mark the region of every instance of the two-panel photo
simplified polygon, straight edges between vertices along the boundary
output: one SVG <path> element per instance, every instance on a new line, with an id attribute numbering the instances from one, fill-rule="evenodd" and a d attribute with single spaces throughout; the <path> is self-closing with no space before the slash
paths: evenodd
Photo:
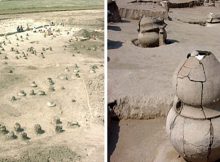
<path id="1" fill-rule="evenodd" d="M 220 162 L 220 17 L 220 0 L 59 0 L 0 0 L 0 162 Z"/>

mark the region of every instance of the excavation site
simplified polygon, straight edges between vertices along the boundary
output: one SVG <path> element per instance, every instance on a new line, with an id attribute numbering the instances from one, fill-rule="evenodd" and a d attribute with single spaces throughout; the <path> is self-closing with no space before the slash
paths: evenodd
<path id="1" fill-rule="evenodd" d="M 136 161 L 143 162 L 216 162 L 220 160 L 219 153 L 220 148 L 219 137 L 220 128 L 218 125 L 220 106 L 219 102 L 220 96 L 219 90 L 220 84 L 219 76 L 220 64 L 220 49 L 219 45 L 220 41 L 220 14 L 219 1 L 175 0 L 165 1 L 155 0 L 151 1 L 145 0 L 140 1 L 122 0 L 109 0 L 108 3 L 108 162 L 132 162 Z"/>
<path id="2" fill-rule="evenodd" d="M 66 8 L 59 8 L 57 2 L 48 3 L 53 7 L 41 8 L 33 1 L 26 3 L 27 8 L 6 10 L 1 9 L 0 14 L 0 124 L 0 162 L 92 162 L 103 161 L 104 157 L 104 113 L 103 109 L 104 101 L 104 54 L 104 12 L 102 8 L 85 7 L 86 2 L 75 10 L 71 8 L 70 1 L 65 1 L 70 5 Z M 13 1 L 4 1 L 0 1 L 0 6 L 5 5 L 5 8 L 9 7 Z M 30 7 L 32 4 L 37 6 L 33 11 Z M 16 3 L 23 3 L 17 0 Z M 104 3 L 99 3 L 100 6 Z"/>

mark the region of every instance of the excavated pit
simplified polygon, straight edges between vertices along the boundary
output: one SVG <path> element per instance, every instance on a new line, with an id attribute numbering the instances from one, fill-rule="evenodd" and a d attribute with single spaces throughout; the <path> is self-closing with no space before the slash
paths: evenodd
<path id="1" fill-rule="evenodd" d="M 136 38 L 131 40 L 131 44 L 137 47 L 144 48 L 153 48 L 160 47 L 159 44 L 157 45 L 145 47 L 141 46 L 141 45 L 138 39 Z M 169 39 L 167 39 L 165 43 L 162 45 L 160 46 L 165 46 L 170 45 L 174 43 L 178 43 L 178 41 Z"/>
<path id="2" fill-rule="evenodd" d="M 132 39 L 131 42 L 133 45 L 138 47 L 145 48 L 152 48 L 159 47 L 159 45 L 155 46 L 151 46 L 145 47 L 141 46 L 141 45 L 138 39 L 136 38 L 134 39 Z"/>

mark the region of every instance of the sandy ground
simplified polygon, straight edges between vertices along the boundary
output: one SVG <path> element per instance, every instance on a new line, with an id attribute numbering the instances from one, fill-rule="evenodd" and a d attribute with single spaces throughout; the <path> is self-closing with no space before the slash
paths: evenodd
<path id="1" fill-rule="evenodd" d="M 166 98 L 166 96 L 173 94 L 172 85 L 172 77 L 173 73 L 182 60 L 186 57 L 188 53 L 196 49 L 212 51 L 218 58 L 220 57 L 219 52 L 219 26 L 208 27 L 180 22 L 176 17 L 181 20 L 182 17 L 190 19 L 201 10 L 203 12 L 204 8 L 198 8 L 188 9 L 171 10 L 171 17 L 175 17 L 173 21 L 166 21 L 167 25 L 167 30 L 168 40 L 173 43 L 155 48 L 146 48 L 146 49 L 134 46 L 131 42 L 131 40 L 137 37 L 137 21 L 132 20 L 128 20 L 123 23 L 119 23 L 109 24 L 108 35 L 108 46 L 109 44 L 108 56 L 110 60 L 108 63 L 108 85 L 109 89 L 108 93 L 110 101 L 128 96 L 133 97 L 162 98 Z M 206 8 L 206 12 L 214 10 L 212 8 Z M 205 14 L 200 16 L 200 19 L 204 19 Z"/>
<path id="2" fill-rule="evenodd" d="M 129 119 L 149 119 L 149 114 L 156 118 L 160 116 L 166 116 L 168 110 L 172 104 L 174 92 L 172 85 L 172 76 L 179 63 L 186 57 L 188 53 L 194 50 L 208 50 L 214 53 L 217 58 L 220 59 L 220 36 L 219 29 L 220 25 L 216 25 L 211 27 L 206 27 L 195 24 L 191 24 L 188 22 L 197 22 L 204 21 L 209 12 L 220 13 L 219 8 L 207 7 L 195 7 L 197 8 L 179 9 L 171 9 L 169 14 L 173 21 L 165 21 L 168 25 L 166 26 L 169 44 L 155 48 L 147 48 L 145 49 L 132 45 L 131 40 L 137 37 L 137 26 L 138 22 L 133 20 L 126 20 L 122 23 L 115 23 L 109 24 L 108 31 L 108 43 L 109 47 L 108 54 L 109 59 L 108 66 L 108 98 L 109 102 L 115 100 L 119 102 L 118 110 L 121 118 Z M 117 141 L 112 139 L 112 143 L 116 146 L 111 152 L 111 162 L 117 162 L 124 161 L 131 162 L 136 161 L 151 162 L 156 156 L 156 151 L 159 147 L 158 143 L 166 142 L 167 140 L 164 130 L 165 121 L 159 121 L 162 119 L 157 119 L 150 121 L 146 120 L 140 121 L 135 121 L 131 120 L 119 122 L 120 130 L 113 132 L 118 135 Z M 134 122 L 137 125 L 127 128 L 126 124 L 133 125 Z"/>
<path id="3" fill-rule="evenodd" d="M 0 16 L 0 34 L 8 33 L 16 31 L 17 25 L 24 25 L 24 29 L 28 23 L 29 28 L 49 25 L 52 20 L 56 26 L 51 26 L 51 30 L 54 35 L 49 35 L 45 28 L 40 28 L 37 32 L 29 31 L 0 37 L 1 46 L 0 51 L 0 120 L 1 124 L 6 126 L 7 130 L 14 131 L 14 126 L 16 122 L 20 123 L 21 127 L 30 139 L 22 141 L 20 133 L 16 133 L 17 139 L 7 141 L 6 136 L 0 133 L 0 161 L 39 161 L 43 162 L 78 161 L 87 161 L 92 162 L 103 161 L 104 153 L 104 132 L 103 97 L 103 82 L 104 77 L 103 70 L 103 10 L 88 11 L 56 12 L 46 13 L 15 15 L 8 15 Z M 60 118 L 62 127 L 64 131 L 60 133 L 55 132 L 55 127 L 54 118 Z M 34 130 L 34 124 L 40 124 L 45 133 L 37 135 Z M 80 41 L 86 37 L 82 33 L 88 34 L 95 33 L 90 38 Z M 44 91 L 47 95 L 40 96 L 38 91 Z M 34 90 L 35 95 L 30 95 L 30 90 Z M 33 81 L 36 83 L 37 87 L 31 85 Z M 26 95 L 18 94 L 23 90 Z M 52 83 L 47 80 L 52 77 Z M 14 96 L 16 100 L 10 100 Z M 80 29 L 86 29 L 88 32 Z M 78 122 L 79 125 L 73 125 Z M 32 46 L 32 50 L 28 51 Z"/>
<path id="4" fill-rule="evenodd" d="M 156 155 L 158 147 L 160 146 L 161 142 L 162 142 L 167 139 L 166 135 L 162 135 L 165 134 L 165 125 L 164 127 L 165 120 L 161 118 L 162 119 L 144 120 L 122 120 L 118 123 L 119 122 L 113 122 L 112 128 L 114 132 L 117 128 L 117 132 L 119 133 L 111 135 L 111 139 L 118 140 L 117 144 L 115 145 L 114 146 L 111 142 L 109 148 L 110 152 L 114 151 L 111 157 L 111 162 L 127 161 L 129 162 L 136 161 L 140 162 L 153 161 Z"/>

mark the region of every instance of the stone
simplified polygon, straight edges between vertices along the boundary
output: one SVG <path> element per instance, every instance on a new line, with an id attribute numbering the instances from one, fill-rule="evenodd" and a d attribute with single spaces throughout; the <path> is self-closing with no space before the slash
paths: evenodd
<path id="1" fill-rule="evenodd" d="M 41 90 L 36 93 L 41 96 L 43 96 L 47 94 L 43 91 Z"/>
<path id="2" fill-rule="evenodd" d="M 18 96 L 26 96 L 26 94 L 24 90 L 22 90 L 18 92 Z"/>
<path id="3" fill-rule="evenodd" d="M 34 126 L 34 130 L 36 134 L 43 134 L 44 133 L 44 129 L 43 131 L 40 125 L 41 124 L 35 124 Z"/>
<path id="4" fill-rule="evenodd" d="M 32 96 L 35 95 L 37 94 L 33 91 L 35 90 L 31 90 L 29 94 L 30 95 Z"/>
<path id="5" fill-rule="evenodd" d="M 21 132 L 20 135 L 21 139 L 24 140 L 29 140 L 31 138 L 28 137 L 26 132 Z"/>
<path id="6" fill-rule="evenodd" d="M 11 99 L 12 102 L 17 100 L 15 96 L 12 96 Z"/>
<path id="7" fill-rule="evenodd" d="M 56 116 L 54 117 L 52 123 L 53 121 L 53 124 L 57 125 L 58 124 L 62 124 L 62 123 L 59 117 Z"/>
<path id="8" fill-rule="evenodd" d="M 34 80 L 31 84 L 31 87 L 35 88 L 38 87 L 35 81 Z"/>
<path id="9" fill-rule="evenodd" d="M 80 75 L 81 74 L 77 73 L 74 75 L 78 78 L 80 78 Z"/>
<path id="10" fill-rule="evenodd" d="M 7 134 L 6 138 L 9 140 L 17 139 L 17 137 L 14 132 L 15 131 L 11 131 Z"/>
<path id="11" fill-rule="evenodd" d="M 23 132 L 24 129 L 23 129 L 19 123 L 15 123 L 14 128 L 15 131 L 18 132 Z"/>
<path id="12" fill-rule="evenodd" d="M 64 71 L 67 72 L 71 71 L 70 70 L 67 66 Z"/>
<path id="13" fill-rule="evenodd" d="M 62 133 L 64 131 L 62 125 L 56 125 L 55 128 L 55 132 L 58 133 Z"/>
<path id="14" fill-rule="evenodd" d="M 50 92 L 54 92 L 55 90 L 54 86 L 50 85 L 48 89 Z"/>
<path id="15" fill-rule="evenodd" d="M 55 107 L 56 105 L 56 103 L 52 101 L 48 101 L 47 104 L 48 107 Z"/>
<path id="16" fill-rule="evenodd" d="M 62 74 L 58 76 L 59 79 L 64 80 L 68 80 L 68 76 L 64 74 Z"/>
<path id="17" fill-rule="evenodd" d="M 8 133 L 8 130 L 7 130 L 5 125 L 1 124 L 0 125 L 0 134 L 4 134 L 3 135 Z"/>
<path id="18" fill-rule="evenodd" d="M 68 121 L 67 126 L 71 128 L 76 128 L 80 127 L 80 124 L 77 122 L 69 122 Z"/>
<path id="19" fill-rule="evenodd" d="M 55 84 L 53 80 L 51 79 L 53 78 L 48 78 L 48 81 L 50 85 L 54 85 Z"/>
<path id="20" fill-rule="evenodd" d="M 63 86 L 62 85 L 61 90 L 65 90 L 65 87 Z"/>
<path id="21" fill-rule="evenodd" d="M 74 103 L 77 101 L 74 99 L 70 100 Z"/>

